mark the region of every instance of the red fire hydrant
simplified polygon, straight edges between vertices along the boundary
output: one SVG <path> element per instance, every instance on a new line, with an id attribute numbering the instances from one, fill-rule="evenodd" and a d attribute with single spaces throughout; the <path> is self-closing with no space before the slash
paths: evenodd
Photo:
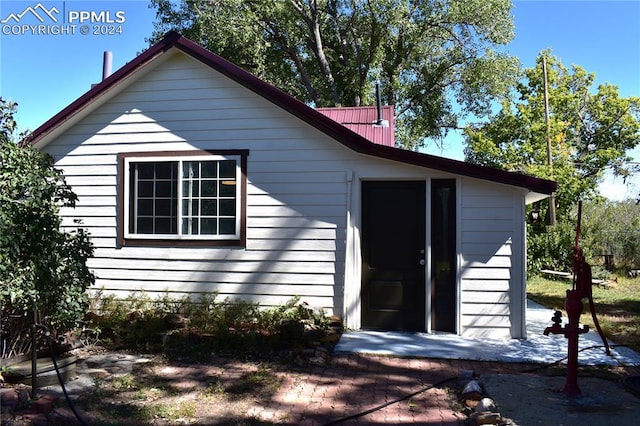
<path id="1" fill-rule="evenodd" d="M 579 323 L 579 319 L 583 310 L 582 297 L 580 290 L 567 290 L 567 297 L 565 303 L 565 307 L 569 320 L 567 324 L 563 327 L 561 325 L 561 311 L 556 311 L 553 318 L 554 324 L 544 330 L 544 335 L 555 334 L 563 334 L 568 340 L 567 379 L 565 386 L 560 391 L 569 395 L 579 395 L 581 392 L 577 384 L 578 356 L 578 335 L 586 333 L 590 330 L 587 325 L 580 327 Z"/>
<path id="2" fill-rule="evenodd" d="M 579 320 L 583 310 L 582 298 L 581 291 L 577 290 L 567 290 L 567 297 L 565 303 L 565 307 L 568 317 L 568 323 L 565 327 L 565 336 L 568 340 L 567 378 L 566 384 L 560 391 L 570 395 L 577 395 L 581 393 L 577 383 L 578 355 L 578 335 L 586 333 L 590 330 L 587 324 L 580 328 Z"/>

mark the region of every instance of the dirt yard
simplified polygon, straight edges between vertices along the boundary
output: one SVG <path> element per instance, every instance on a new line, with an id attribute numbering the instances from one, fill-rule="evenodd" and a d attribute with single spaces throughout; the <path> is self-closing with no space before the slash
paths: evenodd
<path id="1" fill-rule="evenodd" d="M 597 370 L 584 373 L 594 377 L 578 377 L 583 396 L 570 399 L 557 392 L 565 382 L 565 377 L 546 370 L 532 374 L 516 374 L 532 366 L 471 361 L 416 359 L 352 355 L 326 356 L 315 353 L 298 363 L 258 362 L 213 357 L 205 363 L 170 361 L 160 356 L 87 351 L 79 353 L 78 378 L 66 384 L 74 405 L 89 425 L 248 425 L 297 424 L 324 425 L 338 420 L 342 424 L 423 424 L 433 422 L 450 425 L 463 424 L 468 420 L 459 400 L 460 383 L 451 380 L 440 386 L 431 387 L 466 370 L 475 370 L 488 396 L 494 400 L 505 425 L 561 424 L 565 426 L 589 424 L 635 424 L 640 415 L 640 400 L 624 386 L 624 379 L 639 372 L 635 369 Z M 30 424 L 71 425 L 79 424 L 58 390 L 44 389 L 45 394 L 58 395 L 55 409 L 44 418 L 25 415 L 26 411 L 3 411 L 2 426 L 21 426 Z M 367 415 L 343 422 L 339 420 L 371 410 Z"/>
<path id="2" fill-rule="evenodd" d="M 578 396 L 569 396 L 559 391 L 566 384 L 566 378 L 561 376 L 551 377 L 532 375 L 488 374 L 481 378 L 485 390 L 495 401 L 498 411 L 505 420 L 506 424 L 521 425 L 555 425 L 572 426 L 595 425 L 636 425 L 640 416 L 640 399 L 629 391 L 623 383 L 612 377 L 608 379 L 592 377 L 579 377 L 578 385 L 582 393 Z"/>

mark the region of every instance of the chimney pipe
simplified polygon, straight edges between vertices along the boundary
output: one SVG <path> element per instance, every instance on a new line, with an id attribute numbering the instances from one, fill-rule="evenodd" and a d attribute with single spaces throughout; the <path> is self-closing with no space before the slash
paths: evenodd
<path id="1" fill-rule="evenodd" d="M 102 79 L 103 81 L 107 78 L 112 74 L 112 62 L 113 56 L 111 51 L 104 51 L 103 60 L 103 66 Z"/>
<path id="2" fill-rule="evenodd" d="M 376 124 L 378 125 L 382 125 L 383 123 L 382 110 L 381 100 L 380 85 L 380 81 L 376 81 L 376 93 L 377 113 L 377 117 Z"/>

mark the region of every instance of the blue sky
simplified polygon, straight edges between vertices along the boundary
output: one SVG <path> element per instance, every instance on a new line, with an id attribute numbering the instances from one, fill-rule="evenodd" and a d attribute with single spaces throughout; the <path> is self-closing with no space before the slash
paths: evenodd
<path id="1" fill-rule="evenodd" d="M 103 51 L 113 51 L 113 70 L 118 69 L 149 45 L 144 41 L 152 32 L 155 12 L 148 7 L 149 0 L 109 1 L 73 0 L 49 1 L 45 0 L 13 1 L 1 0 L 0 5 L 0 21 L 41 3 L 48 12 L 57 7 L 58 28 L 68 33 L 48 35 L 36 34 L 15 25 L 41 24 L 32 14 L 25 15 L 18 21 L 11 19 L 0 27 L 0 96 L 19 103 L 18 123 L 21 129 L 34 129 L 81 95 L 101 79 Z M 567 66 L 576 64 L 595 74 L 597 83 L 607 82 L 619 86 L 621 96 L 640 96 L 640 0 L 607 1 L 574 0 L 570 1 L 542 0 L 515 0 L 513 12 L 515 27 L 515 38 L 505 49 L 519 58 L 525 67 L 533 67 L 537 54 L 548 47 Z M 640 190 L 640 181 L 627 194 L 623 183 L 613 181 L 606 184 L 605 192 L 616 198 L 636 195 Z M 458 159 L 463 158 L 460 138 L 450 137 L 446 142 L 445 150 L 436 154 Z M 54 22 L 39 9 L 41 16 L 50 27 Z M 100 30 L 115 31 L 109 35 L 93 34 Z M 631 154 L 640 162 L 640 148 Z M 85 22 L 79 22 L 83 11 L 86 17 Z M 90 30 L 87 35 L 80 34 L 86 29 Z"/>

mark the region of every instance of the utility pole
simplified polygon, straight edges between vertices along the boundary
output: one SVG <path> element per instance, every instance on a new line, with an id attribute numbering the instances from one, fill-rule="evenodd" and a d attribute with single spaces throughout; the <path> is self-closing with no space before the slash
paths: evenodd
<path id="1" fill-rule="evenodd" d="M 543 54 L 542 61 L 543 74 L 544 96 L 545 119 L 546 125 L 546 135 L 547 157 L 547 161 L 551 172 L 551 176 L 553 179 L 553 164 L 551 148 L 550 123 L 550 119 L 548 95 L 547 75 L 546 58 Z M 550 197 L 549 204 L 549 226 L 555 226 L 556 222 L 555 192 L 553 192 Z"/>

